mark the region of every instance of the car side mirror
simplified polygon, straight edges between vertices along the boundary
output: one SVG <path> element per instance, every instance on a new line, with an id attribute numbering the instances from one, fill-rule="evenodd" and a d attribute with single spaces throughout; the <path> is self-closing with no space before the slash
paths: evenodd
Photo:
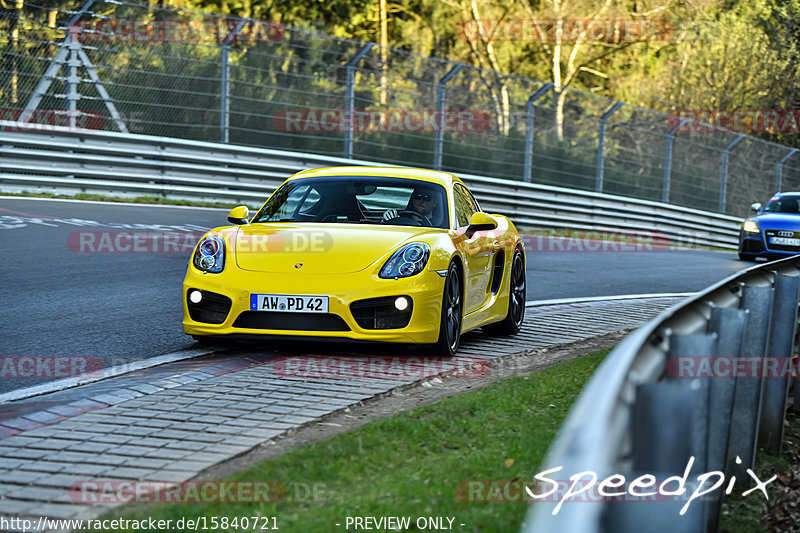
<path id="1" fill-rule="evenodd" d="M 751 208 L 754 212 L 758 212 L 762 207 L 762 204 L 758 202 L 751 204 Z"/>
<path id="2" fill-rule="evenodd" d="M 249 216 L 249 210 L 247 206 L 237 206 L 230 211 L 228 215 L 227 219 L 231 224 L 240 225 L 247 225 Z"/>
<path id="3" fill-rule="evenodd" d="M 467 237 L 469 237 L 478 231 L 492 230 L 497 228 L 497 223 L 493 217 L 483 212 L 476 212 L 471 217 L 469 225 L 466 230 Z"/>

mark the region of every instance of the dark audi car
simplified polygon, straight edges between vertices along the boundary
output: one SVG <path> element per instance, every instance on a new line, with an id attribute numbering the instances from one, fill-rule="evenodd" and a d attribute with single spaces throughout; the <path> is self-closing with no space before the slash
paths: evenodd
<path id="1" fill-rule="evenodd" d="M 800 191 L 775 194 L 764 207 L 759 203 L 752 204 L 755 215 L 747 219 L 740 230 L 739 243 L 739 259 L 752 261 L 759 257 L 774 259 L 800 254 Z"/>

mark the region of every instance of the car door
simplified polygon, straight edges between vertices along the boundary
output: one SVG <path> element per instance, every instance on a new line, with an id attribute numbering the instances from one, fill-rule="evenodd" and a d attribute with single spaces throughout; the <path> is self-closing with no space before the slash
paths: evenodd
<path id="1" fill-rule="evenodd" d="M 481 308 L 485 304 L 489 294 L 487 289 L 491 272 L 491 267 L 494 250 L 490 239 L 486 238 L 485 232 L 478 232 L 468 237 L 465 233 L 472 215 L 479 210 L 479 206 L 469 191 L 459 183 L 455 183 L 453 191 L 458 233 L 461 237 L 457 245 L 460 251 L 464 253 L 466 268 L 464 284 L 465 284 L 465 294 L 464 313 L 468 314 Z"/>

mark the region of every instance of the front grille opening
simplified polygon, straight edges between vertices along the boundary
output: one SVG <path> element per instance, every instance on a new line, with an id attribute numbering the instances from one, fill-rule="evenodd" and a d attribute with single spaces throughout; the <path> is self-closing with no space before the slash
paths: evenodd
<path id="1" fill-rule="evenodd" d="M 187 304 L 189 315 L 193 321 L 212 324 L 220 324 L 224 322 L 228 315 L 232 304 L 232 300 L 226 296 L 208 291 L 195 289 L 189 289 L 186 294 Z M 200 303 L 194 303 L 189 299 L 189 295 L 198 290 L 202 296 Z"/>
<path id="2" fill-rule="evenodd" d="M 492 271 L 490 290 L 493 295 L 497 294 L 500 288 L 504 269 L 504 253 L 501 251 L 495 255 Z"/>
<path id="3" fill-rule="evenodd" d="M 338 315 L 329 313 L 303 313 L 260 311 L 244 311 L 238 316 L 233 325 L 236 328 L 283 330 L 302 331 L 350 331 L 349 325 Z"/>
<path id="4" fill-rule="evenodd" d="M 407 296 L 402 296 L 408 300 L 408 307 L 402 311 L 397 309 L 395 302 L 401 295 L 395 296 L 374 298 L 356 301 L 350 305 L 350 310 L 357 324 L 363 329 L 373 330 L 384 329 L 398 329 L 406 327 L 410 321 L 413 307 L 413 300 Z"/>

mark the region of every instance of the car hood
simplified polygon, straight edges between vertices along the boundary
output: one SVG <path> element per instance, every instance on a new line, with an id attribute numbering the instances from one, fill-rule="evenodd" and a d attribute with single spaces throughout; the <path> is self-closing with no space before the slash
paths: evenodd
<path id="1" fill-rule="evenodd" d="M 393 251 L 403 244 L 428 234 L 446 231 L 438 228 L 342 224 L 320 224 L 264 223 L 240 227 L 235 236 L 235 254 L 237 266 L 244 270 L 261 272 L 282 273 L 293 272 L 335 274 L 356 272 L 368 268 L 385 255 Z"/>
<path id="2" fill-rule="evenodd" d="M 765 213 L 752 218 L 757 222 L 760 229 L 775 229 L 800 230 L 800 214 L 778 213 Z"/>

